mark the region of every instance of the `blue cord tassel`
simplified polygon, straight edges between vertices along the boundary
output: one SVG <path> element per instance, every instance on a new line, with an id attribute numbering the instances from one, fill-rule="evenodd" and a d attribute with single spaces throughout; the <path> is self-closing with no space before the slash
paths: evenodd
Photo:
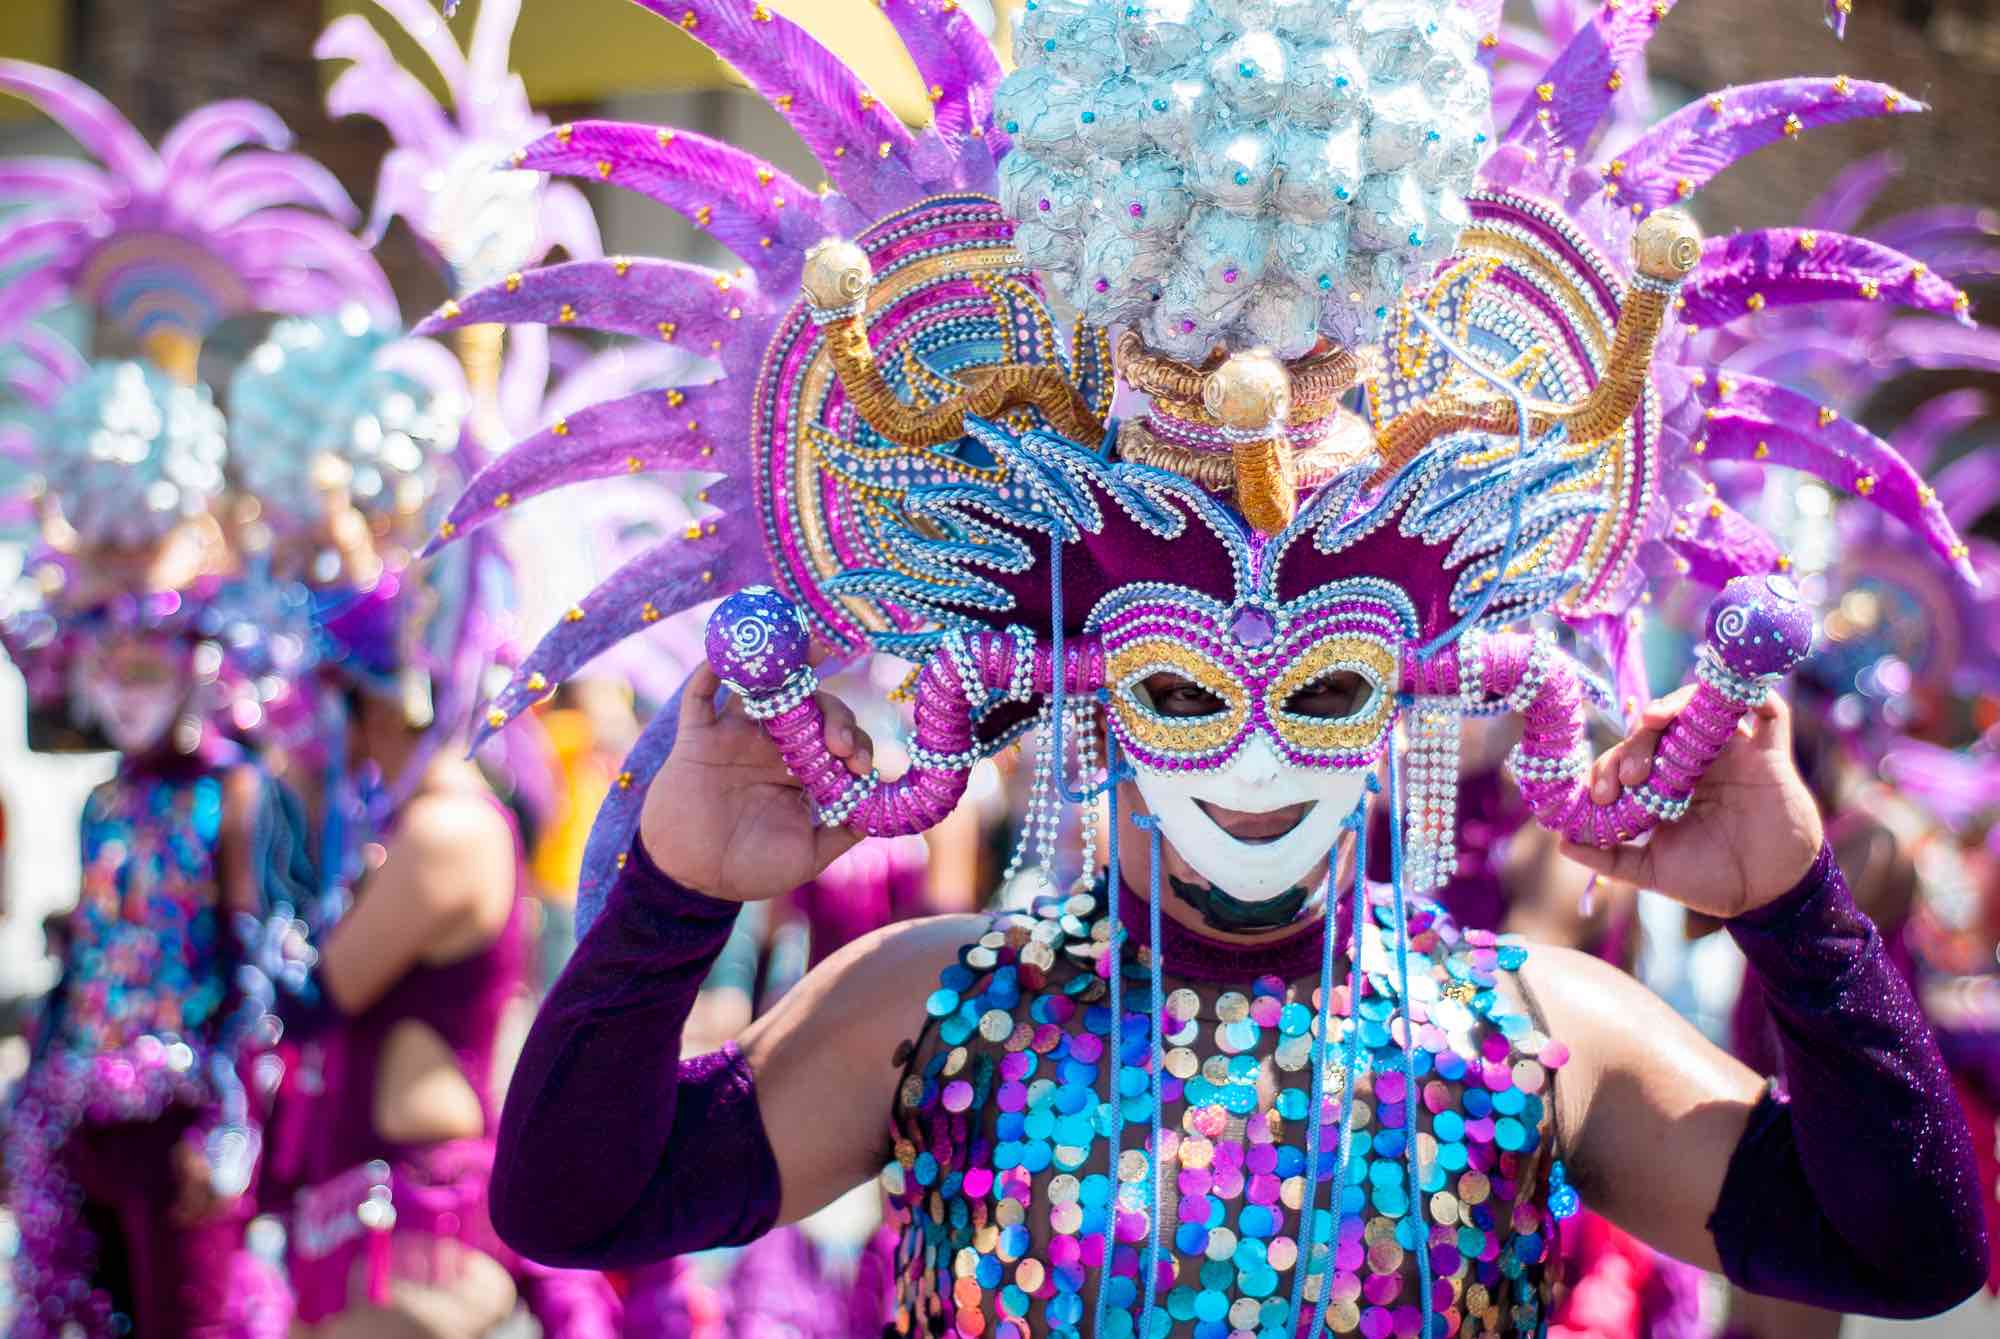
<path id="1" fill-rule="evenodd" d="M 1352 1122 L 1353 1101 L 1360 1060 L 1360 1029 L 1358 1011 L 1361 994 L 1361 950 L 1367 862 L 1366 798 L 1343 821 L 1343 827 L 1355 834 L 1356 862 L 1352 891 L 1349 950 L 1350 1024 L 1344 1046 L 1345 1079 L 1341 1102 L 1339 1156 L 1332 1198 L 1332 1227 L 1327 1244 L 1328 1249 L 1308 1336 L 1317 1336 L 1323 1325 L 1336 1267 L 1340 1224 L 1345 1214 L 1342 1202 L 1351 1163 L 1353 1137 Z M 1323 1037 L 1330 1034 L 1331 993 L 1322 1000 Z M 1310 1246 L 1302 1244 L 1298 1270 L 1309 1268 Z M 1380 787 L 1372 773 L 1367 781 L 1371 792 Z M 1311 1234 L 1301 1233 L 1309 1243 Z"/>
<path id="2" fill-rule="evenodd" d="M 1405 1077 L 1405 1150 L 1411 1212 L 1418 1232 L 1417 1252 L 1420 1289 L 1421 1336 L 1429 1339 L 1434 1317 L 1429 1234 L 1424 1227 L 1422 1189 L 1417 1154 L 1417 1076 L 1414 1071 L 1413 1020 L 1411 1016 L 1408 959 L 1408 930 L 1403 877 L 1402 804 L 1396 753 L 1393 739 L 1386 755 L 1391 814 L 1390 848 L 1395 922 L 1395 948 L 1404 1025 L 1403 1050 Z"/>

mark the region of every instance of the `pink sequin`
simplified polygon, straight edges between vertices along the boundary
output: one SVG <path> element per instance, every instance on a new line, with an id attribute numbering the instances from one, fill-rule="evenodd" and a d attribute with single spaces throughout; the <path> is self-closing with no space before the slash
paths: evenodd
<path id="1" fill-rule="evenodd" d="M 1558 1069 L 1568 1062 L 1570 1055 L 1569 1049 L 1563 1042 L 1551 1040 L 1540 1051 L 1538 1058 L 1543 1065 L 1551 1069 Z"/>
<path id="2" fill-rule="evenodd" d="M 1404 1074 L 1394 1071 L 1385 1071 L 1375 1074 L 1374 1089 L 1378 1102 L 1399 1103 L 1406 1097 L 1407 1081 Z"/>
<path id="3" fill-rule="evenodd" d="M 1268 1174 L 1274 1171 L 1277 1163 L 1277 1149 L 1274 1144 L 1260 1143 L 1252 1146 L 1245 1156 L 1244 1164 L 1247 1170 L 1254 1174 Z"/>
<path id="4" fill-rule="evenodd" d="M 1177 1179 L 1177 1187 L 1184 1197 L 1205 1196 L 1213 1185 L 1212 1175 L 1207 1168 L 1183 1168 Z M 1184 1220 L 1188 1216 L 1184 1207 L 1183 1216 Z"/>
<path id="5" fill-rule="evenodd" d="M 1369 1302 L 1377 1306 L 1385 1305 L 1395 1300 L 1401 1289 L 1401 1280 L 1399 1274 L 1389 1273 L 1387 1274 L 1372 1274 L 1362 1282 L 1362 1295 Z"/>
<path id="6" fill-rule="evenodd" d="M 995 1174 L 990 1168 L 976 1166 L 966 1171 L 963 1180 L 963 1189 L 966 1196 L 973 1200 L 983 1199 L 991 1190 Z"/>
<path id="7" fill-rule="evenodd" d="M 974 1094 L 972 1084 L 963 1080 L 956 1080 L 947 1084 L 942 1091 L 941 1100 L 946 1110 L 955 1113 L 961 1113 L 970 1108 Z"/>
<path id="8" fill-rule="evenodd" d="M 1254 1204 L 1269 1205 L 1276 1204 L 1280 1198 L 1281 1182 L 1275 1175 L 1261 1173 L 1250 1176 L 1246 1190 L 1247 1200 Z"/>

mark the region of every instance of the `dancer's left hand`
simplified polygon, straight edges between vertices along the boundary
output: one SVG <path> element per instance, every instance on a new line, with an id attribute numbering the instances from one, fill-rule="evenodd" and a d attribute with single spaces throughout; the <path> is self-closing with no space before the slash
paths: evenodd
<path id="1" fill-rule="evenodd" d="M 1740 722 L 1735 735 L 1695 788 L 1688 811 L 1679 822 L 1661 825 L 1639 841 L 1602 849 L 1564 841 L 1562 853 L 1595 872 L 1657 890 L 1699 912 L 1723 918 L 1734 917 L 1781 897 L 1805 876 L 1824 841 L 1824 828 L 1815 800 L 1792 759 L 1790 708 L 1774 693 Z M 1589 776 L 1593 799 L 1601 805 L 1615 802 L 1622 790 L 1646 781 L 1663 731 L 1692 698 L 1692 686 L 1648 704 L 1633 732 L 1598 759 Z"/>

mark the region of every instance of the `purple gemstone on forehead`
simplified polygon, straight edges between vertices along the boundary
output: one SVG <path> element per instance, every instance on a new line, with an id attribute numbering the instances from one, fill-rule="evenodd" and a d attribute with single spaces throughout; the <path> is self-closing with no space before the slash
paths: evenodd
<path id="1" fill-rule="evenodd" d="M 1244 606 L 1237 611 L 1231 623 L 1231 634 L 1240 645 L 1250 648 L 1259 648 L 1267 645 L 1275 639 L 1276 625 L 1270 614 L 1256 606 Z"/>

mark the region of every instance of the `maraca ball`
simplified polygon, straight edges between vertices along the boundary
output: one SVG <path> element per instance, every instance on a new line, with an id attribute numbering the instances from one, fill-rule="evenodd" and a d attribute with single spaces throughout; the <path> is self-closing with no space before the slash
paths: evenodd
<path id="1" fill-rule="evenodd" d="M 793 602 L 769 586 L 752 586 L 725 598 L 710 616 L 705 632 L 705 652 L 712 669 L 733 689 L 748 696 L 770 694 L 783 687 L 793 673 L 807 664 L 811 635 Z"/>
<path id="2" fill-rule="evenodd" d="M 1709 609 L 1706 626 L 1707 636 L 1725 665 L 1737 675 L 1753 678 L 1784 674 L 1798 665 L 1810 652 L 1816 631 L 1813 613 L 1792 582 L 1782 575 L 1745 576 L 1731 579 Z"/>

